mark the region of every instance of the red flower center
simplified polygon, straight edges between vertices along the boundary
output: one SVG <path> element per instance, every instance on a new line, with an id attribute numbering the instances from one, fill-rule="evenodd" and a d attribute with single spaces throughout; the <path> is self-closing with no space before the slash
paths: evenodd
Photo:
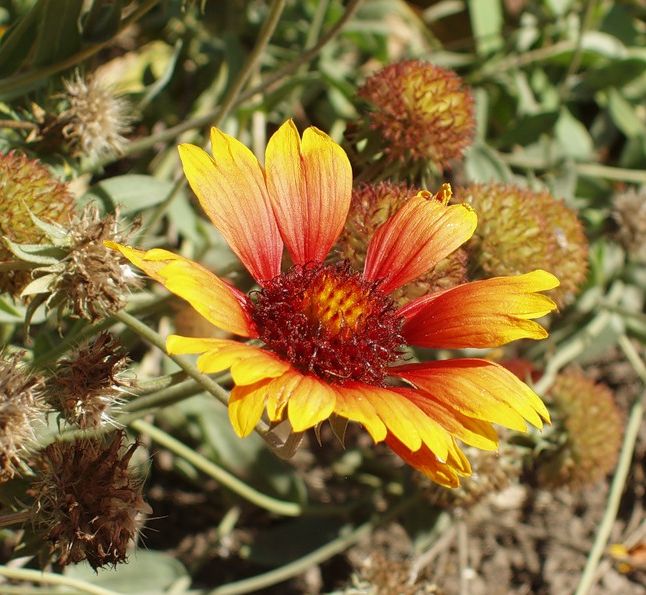
<path id="1" fill-rule="evenodd" d="M 397 315 L 393 301 L 372 282 L 367 282 L 344 261 L 334 265 L 317 264 L 293 267 L 270 281 L 257 293 L 252 316 L 262 339 L 271 350 L 303 372 L 311 372 L 328 381 L 341 383 L 347 380 L 357 380 L 372 384 L 383 385 L 388 366 L 400 356 L 403 339 L 400 333 L 404 319 Z"/>

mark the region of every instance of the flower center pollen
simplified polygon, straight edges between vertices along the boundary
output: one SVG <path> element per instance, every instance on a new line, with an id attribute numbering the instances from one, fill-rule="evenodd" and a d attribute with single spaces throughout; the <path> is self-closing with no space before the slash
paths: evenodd
<path id="1" fill-rule="evenodd" d="M 383 384 L 389 365 L 399 358 L 404 341 L 400 334 L 404 319 L 397 315 L 393 301 L 372 282 L 366 281 L 344 261 L 334 265 L 319 264 L 295 266 L 268 282 L 265 287 L 256 293 L 253 316 L 261 338 L 271 350 L 303 372 L 313 373 L 328 381 L 340 383 L 349 380 L 357 380 L 372 384 Z"/>

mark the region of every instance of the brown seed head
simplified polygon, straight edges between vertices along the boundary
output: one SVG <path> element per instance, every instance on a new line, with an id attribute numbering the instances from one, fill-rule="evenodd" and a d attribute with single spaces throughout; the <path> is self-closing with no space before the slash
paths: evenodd
<path id="1" fill-rule="evenodd" d="M 65 184 L 55 179 L 48 170 L 39 161 L 29 159 L 25 156 L 14 152 L 0 155 L 0 235 L 8 238 L 15 243 L 30 244 L 39 244 L 45 240 L 45 233 L 34 224 L 29 212 L 47 222 L 61 222 L 67 220 L 73 209 L 74 201 Z M 17 296 L 30 279 L 28 271 L 0 272 L 0 293 L 7 291 Z M 16 259 L 0 238 L 0 261 Z"/>
<path id="2" fill-rule="evenodd" d="M 588 244 L 583 228 L 574 211 L 545 191 L 534 191 L 509 184 L 481 184 L 459 189 L 457 193 L 458 201 L 469 203 L 478 214 L 478 225 L 473 237 L 467 247 L 480 267 L 490 276 L 502 276 L 526 273 L 538 268 L 552 272 L 560 281 L 560 286 L 550 292 L 553 299 L 561 306 L 571 301 L 586 279 L 588 263 Z"/>
<path id="3" fill-rule="evenodd" d="M 377 228 L 398 211 L 407 201 L 418 193 L 419 189 L 403 184 L 381 182 L 376 184 L 362 184 L 353 190 L 352 200 L 345 227 L 340 236 L 336 248 L 341 257 L 348 260 L 355 270 L 361 270 L 364 264 L 369 242 Z M 467 256 L 465 250 L 459 249 L 441 261 L 430 271 L 421 277 L 407 284 L 395 292 L 393 297 L 397 303 L 401 304 L 431 292 L 450 288 L 466 281 L 466 264 Z"/>
<path id="4" fill-rule="evenodd" d="M 29 374 L 21 362 L 22 354 L 18 353 L 8 356 L 0 353 L 0 483 L 11 479 L 18 471 L 22 455 L 27 453 L 31 442 L 34 438 L 34 426 L 44 413 L 45 405 L 41 390 L 43 382 L 41 378 Z"/>
<path id="5" fill-rule="evenodd" d="M 78 72 L 73 79 L 64 82 L 68 107 L 58 118 L 63 126 L 63 134 L 67 139 L 70 151 L 76 156 L 88 156 L 94 159 L 108 155 L 121 153 L 127 141 L 124 135 L 128 133 L 133 119 L 131 107 L 128 101 L 118 96 L 96 76 L 83 77 Z"/>
<path id="6" fill-rule="evenodd" d="M 641 263 L 646 263 L 646 191 L 637 192 L 633 189 L 615 196 L 613 203 L 613 217 L 619 226 L 617 237 L 627 252 L 629 259 Z"/>
<path id="7" fill-rule="evenodd" d="M 118 311 L 125 306 L 130 286 L 136 286 L 137 282 L 128 265 L 123 265 L 124 260 L 103 245 L 105 240 L 124 241 L 125 235 L 119 228 L 118 213 L 101 216 L 97 208 L 89 205 L 80 217 L 72 222 L 69 230 L 70 244 L 69 253 L 63 261 L 63 267 L 53 284 L 51 302 L 60 302 L 68 305 L 76 316 L 94 321 Z"/>
<path id="8" fill-rule="evenodd" d="M 358 91 L 358 95 L 368 103 L 369 110 L 366 116 L 369 128 L 386 142 L 381 148 L 391 162 L 431 161 L 441 171 L 453 160 L 460 158 L 473 141 L 474 131 L 473 99 L 471 93 L 457 74 L 432 64 L 417 60 L 409 60 L 387 66 L 367 79 Z"/>
<path id="9" fill-rule="evenodd" d="M 553 414 L 553 445 L 541 451 L 537 464 L 538 481 L 545 487 L 556 487 L 565 486 L 576 489 L 603 479 L 615 466 L 621 444 L 624 427 L 624 418 L 614 401 L 613 394 L 607 386 L 590 381 L 579 369 L 572 368 L 558 375 L 549 393 Z"/>
<path id="10" fill-rule="evenodd" d="M 47 383 L 47 391 L 51 405 L 59 411 L 68 423 L 84 428 L 96 428 L 110 421 L 110 409 L 120 402 L 120 396 L 130 384 L 123 376 L 127 363 L 126 356 L 119 342 L 105 331 L 85 347 L 78 350 L 73 357 L 60 360 L 54 373 Z"/>
<path id="11" fill-rule="evenodd" d="M 142 482 L 132 474 L 128 467 L 137 445 L 123 446 L 125 431 L 119 431 L 107 437 L 78 439 L 74 441 L 59 441 L 50 445 L 39 453 L 36 466 L 38 474 L 30 489 L 30 494 L 34 499 L 34 528 L 50 545 L 49 556 L 62 566 L 87 560 L 93 569 L 126 561 L 128 545 L 135 538 L 140 514 L 151 512 L 141 496 Z"/>

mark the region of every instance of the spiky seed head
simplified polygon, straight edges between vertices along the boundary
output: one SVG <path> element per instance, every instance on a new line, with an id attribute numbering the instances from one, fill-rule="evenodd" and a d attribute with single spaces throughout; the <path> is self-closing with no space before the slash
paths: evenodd
<path id="1" fill-rule="evenodd" d="M 120 403 L 121 396 L 132 383 L 123 376 L 127 365 L 127 359 L 120 343 L 107 332 L 103 332 L 83 348 L 78 349 L 73 356 L 59 361 L 53 374 L 46 383 L 48 400 L 67 422 L 82 428 L 96 428 L 110 421 L 110 410 Z"/>
<path id="2" fill-rule="evenodd" d="M 476 184 L 456 191 L 458 201 L 470 204 L 478 214 L 478 225 L 473 237 L 467 247 L 477 265 L 490 276 L 502 276 L 520 274 L 539 268 L 547 270 L 559 278 L 560 286 L 549 293 L 561 307 L 572 300 L 586 279 L 588 267 L 588 244 L 583 227 L 575 211 L 546 191 L 534 191 L 511 184 Z"/>
<path id="3" fill-rule="evenodd" d="M 34 223 L 30 213 L 45 221 L 52 222 L 60 222 L 67 221 L 74 208 L 74 198 L 64 183 L 59 181 L 37 160 L 30 159 L 24 155 L 14 152 L 0 155 L 0 235 L 18 244 L 39 244 L 46 240 L 45 233 Z M 17 270 L 0 273 L 0 293 L 7 291 L 17 296 L 30 279 L 29 271 Z M 0 237 L 0 261 L 15 260 L 14 256 Z"/>
<path id="4" fill-rule="evenodd" d="M 617 238 L 626 250 L 629 259 L 641 263 L 646 263 L 646 190 L 638 192 L 632 189 L 615 196 L 613 202 L 613 217 L 618 225 Z"/>
<path id="5" fill-rule="evenodd" d="M 381 148 L 390 162 L 406 163 L 415 162 L 432 162 L 440 172 L 452 161 L 461 158 L 465 149 L 472 144 L 475 127 L 472 94 L 458 75 L 451 71 L 420 60 L 408 60 L 387 66 L 369 77 L 358 90 L 358 96 L 367 102 L 366 125 L 358 124 L 358 129 L 367 128 L 384 141 Z"/>
<path id="6" fill-rule="evenodd" d="M 21 363 L 22 353 L 15 353 L 11 355 L 0 353 L 0 483 L 12 479 L 19 470 L 21 461 L 33 445 L 35 426 L 43 417 L 46 407 L 42 394 L 43 381 L 40 377 L 29 373 L 25 365 Z"/>
<path id="7" fill-rule="evenodd" d="M 351 204 L 346 223 L 336 246 L 337 251 L 343 259 L 347 259 L 355 270 L 361 270 L 364 264 L 369 242 L 377 228 L 393 215 L 410 199 L 416 196 L 420 189 L 402 183 L 380 182 L 376 184 L 361 184 L 353 190 Z M 394 298 L 397 303 L 401 304 L 431 292 L 450 288 L 466 281 L 466 266 L 467 256 L 465 250 L 459 249 L 438 263 L 431 271 L 407 284 L 394 293 Z"/>
<path id="8" fill-rule="evenodd" d="M 615 466 L 621 444 L 624 427 L 624 416 L 617 406 L 611 391 L 606 385 L 594 382 L 586 377 L 579 368 L 571 368 L 559 374 L 549 392 L 549 402 L 551 406 L 554 428 L 548 436 L 548 445 L 542 448 L 536 463 L 538 482 L 545 487 L 558 487 L 565 486 L 575 489 L 594 483 L 604 478 Z"/>
<path id="9" fill-rule="evenodd" d="M 75 156 L 87 156 L 93 159 L 121 153 L 127 141 L 125 136 L 129 131 L 133 120 L 132 109 L 128 101 L 116 95 L 113 90 L 102 82 L 100 78 L 94 75 L 84 76 L 77 72 L 73 78 L 64 82 L 67 109 L 60 114 L 59 119 L 63 127 L 63 134 L 68 142 L 70 152 Z"/>
<path id="10" fill-rule="evenodd" d="M 93 569 L 115 565 L 126 561 L 128 547 L 135 538 L 141 514 L 152 512 L 142 497 L 142 482 L 128 466 L 138 444 L 124 445 L 125 431 L 118 431 L 108 436 L 54 442 L 38 453 L 35 467 L 38 474 L 28 491 L 34 500 L 33 519 L 34 529 L 49 546 L 48 556 L 61 566 L 86 560 Z"/>

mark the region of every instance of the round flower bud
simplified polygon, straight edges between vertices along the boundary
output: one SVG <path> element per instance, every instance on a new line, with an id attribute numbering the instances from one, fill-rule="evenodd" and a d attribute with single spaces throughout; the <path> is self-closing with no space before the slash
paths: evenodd
<path id="1" fill-rule="evenodd" d="M 472 94 L 458 75 L 451 71 L 420 60 L 409 60 L 387 66 L 369 77 L 358 90 L 358 94 L 368 105 L 365 125 L 358 124 L 358 131 L 365 127 L 382 141 L 380 148 L 389 161 L 402 163 L 421 162 L 430 162 L 441 172 L 451 161 L 462 157 L 464 150 L 472 144 L 475 129 Z"/>
<path id="2" fill-rule="evenodd" d="M 538 480 L 542 486 L 579 488 L 603 479 L 615 466 L 621 444 L 624 428 L 624 417 L 615 403 L 612 392 L 606 385 L 592 382 L 579 369 L 573 368 L 559 374 L 549 392 L 554 427 L 548 438 L 548 445 L 542 449 L 536 463 Z"/>
<path id="3" fill-rule="evenodd" d="M 395 213 L 411 198 L 417 195 L 420 190 L 402 183 L 381 182 L 376 184 L 362 184 L 353 190 L 351 205 L 344 229 L 341 234 L 336 247 L 340 257 L 349 261 L 353 269 L 361 270 L 364 264 L 369 241 L 376 229 Z M 397 303 L 402 304 L 432 292 L 447 289 L 466 281 L 466 251 L 458 249 L 438 263 L 432 270 L 395 291 L 393 297 Z M 443 200 L 440 196 L 444 190 L 437 194 L 437 200 Z M 450 193 L 450 188 L 445 191 Z"/>
<path id="4" fill-rule="evenodd" d="M 503 276 L 521 274 L 537 269 L 544 269 L 555 275 L 560 281 L 560 286 L 548 293 L 561 307 L 572 300 L 586 279 L 588 264 L 588 244 L 583 228 L 574 211 L 545 191 L 534 191 L 510 184 L 491 184 L 474 185 L 457 190 L 457 201 L 471 204 L 478 216 L 478 225 L 471 241 L 467 246 L 476 264 L 489 276 Z"/>
<path id="5" fill-rule="evenodd" d="M 38 160 L 32 160 L 21 154 L 11 152 L 7 154 L 0 154 L 0 235 L 18 244 L 40 244 L 46 240 L 46 233 L 33 222 L 31 214 L 47 222 L 58 222 L 67 221 L 73 209 L 74 199 L 65 184 L 55 179 L 49 171 Z M 7 292 L 18 295 L 30 279 L 29 271 L 24 270 L 0 271 L 0 293 Z M 15 257 L 4 242 L 0 238 L 0 261 L 15 261 Z"/>

